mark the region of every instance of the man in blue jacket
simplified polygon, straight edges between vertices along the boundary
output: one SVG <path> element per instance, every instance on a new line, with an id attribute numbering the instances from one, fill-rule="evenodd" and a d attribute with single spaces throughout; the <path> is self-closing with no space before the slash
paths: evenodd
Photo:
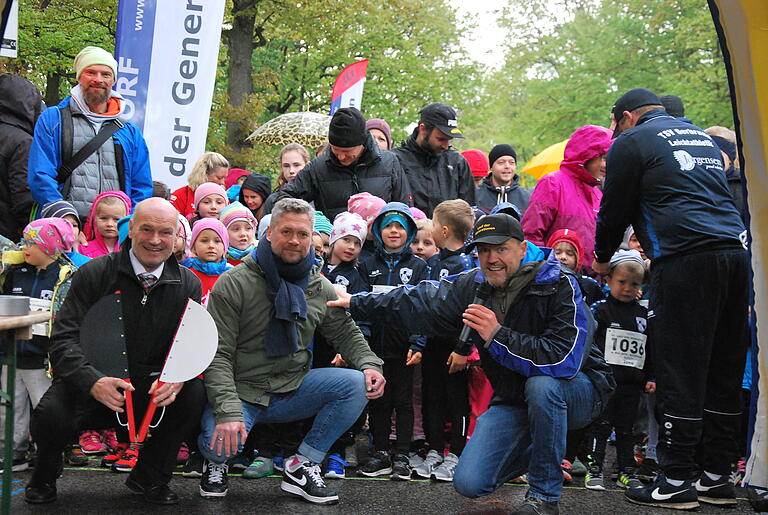
<path id="1" fill-rule="evenodd" d="M 130 198 L 134 206 L 146 198 L 151 197 L 153 188 L 147 146 L 137 126 L 120 118 L 125 107 L 122 96 L 111 88 L 115 82 L 117 63 L 112 55 L 100 48 L 90 46 L 83 49 L 73 61 L 78 83 L 61 103 L 44 111 L 36 123 L 29 157 L 28 180 L 33 199 L 40 207 L 62 198 L 73 204 L 83 223 L 88 215 L 92 201 L 100 193 L 115 190 L 124 191 Z M 114 124 L 119 128 L 78 165 L 65 172 L 66 165 L 74 164 L 72 158 L 102 130 L 109 130 Z"/>
<path id="2" fill-rule="evenodd" d="M 619 98 L 613 108 L 617 138 L 607 156 L 607 174 L 597 222 L 594 271 L 604 274 L 627 226 L 632 225 L 646 255 L 652 260 L 649 326 L 656 350 L 656 414 L 660 429 L 658 448 L 662 473 L 649 487 L 626 490 L 627 499 L 638 504 L 683 509 L 699 507 L 698 501 L 721 505 L 737 503 L 729 478 L 731 463 L 736 457 L 735 437 L 739 423 L 740 389 L 745 360 L 749 284 L 746 232 L 729 191 L 720 150 L 702 129 L 666 114 L 657 95 L 646 89 L 636 87 Z"/>
<path id="3" fill-rule="evenodd" d="M 475 223 L 473 241 L 468 248 L 477 247 L 481 267 L 439 281 L 423 281 L 414 287 L 400 287 L 387 293 L 363 293 L 352 296 L 339 294 L 341 299 L 328 304 L 349 307 L 353 318 L 369 318 L 376 311 L 387 310 L 398 314 L 400 323 L 411 332 L 458 341 L 455 353 L 468 355 L 473 343 L 478 349 L 483 367 L 495 393 L 488 411 L 479 418 L 475 431 L 461 455 L 453 483 L 458 493 L 473 498 L 492 493 L 505 482 L 527 472 L 529 487 L 525 502 L 517 514 L 557 514 L 563 476 L 560 465 L 565 453 L 567 430 L 584 427 L 599 414 L 605 401 L 615 385 L 601 353 L 593 344 L 594 320 L 584 302 L 576 278 L 558 262 L 551 250 L 543 261 L 522 262 L 527 250 L 520 222 L 505 213 L 485 216 Z M 476 293 L 483 283 L 490 284 L 490 297 L 477 303 Z M 464 325 L 473 330 L 468 342 L 462 342 L 459 337 Z"/>

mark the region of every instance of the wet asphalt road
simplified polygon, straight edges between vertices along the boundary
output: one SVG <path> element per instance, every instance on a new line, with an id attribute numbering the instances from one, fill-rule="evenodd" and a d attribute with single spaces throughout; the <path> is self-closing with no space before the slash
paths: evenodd
<path id="1" fill-rule="evenodd" d="M 198 493 L 199 480 L 173 476 L 172 487 L 181 497 L 181 504 L 170 507 L 160 507 L 147 504 L 137 495 L 131 493 L 123 484 L 127 475 L 96 468 L 98 462 L 93 460 L 94 468 L 67 468 L 58 483 L 58 499 L 56 503 L 39 506 L 28 505 L 23 499 L 23 487 L 31 475 L 31 471 L 16 473 L 12 503 L 12 514 L 41 514 L 62 513 L 139 514 L 159 512 L 170 514 L 192 513 L 217 514 L 250 512 L 276 514 L 326 513 L 331 514 L 431 514 L 446 513 L 499 514 L 512 512 L 522 501 L 527 487 L 520 485 L 506 485 L 490 496 L 476 500 L 466 499 L 455 492 L 450 484 L 423 481 L 397 482 L 386 479 L 362 479 L 328 480 L 340 493 L 340 503 L 335 506 L 314 506 L 284 494 L 279 490 L 280 478 L 273 477 L 251 480 L 231 475 L 229 493 L 224 499 L 212 500 L 201 498 Z M 589 491 L 580 486 L 584 482 L 577 477 L 573 486 L 564 488 L 560 508 L 561 514 L 674 514 L 675 510 L 653 509 L 634 505 L 625 501 L 621 490 L 614 488 L 604 492 Z M 746 500 L 741 500 L 736 509 L 725 509 L 703 505 L 699 512 L 721 514 L 754 513 Z"/>

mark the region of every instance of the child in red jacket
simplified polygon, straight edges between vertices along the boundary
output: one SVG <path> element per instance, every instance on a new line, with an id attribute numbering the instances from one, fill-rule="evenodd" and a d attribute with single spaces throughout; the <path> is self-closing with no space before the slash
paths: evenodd
<path id="1" fill-rule="evenodd" d="M 192 230 L 191 243 L 190 247 L 192 256 L 182 261 L 182 265 L 188 268 L 200 279 L 202 287 L 202 304 L 206 307 L 209 295 L 218 277 L 228 269 L 232 267 L 224 257 L 229 244 L 228 232 L 222 223 L 217 218 L 204 218 L 197 221 Z"/>

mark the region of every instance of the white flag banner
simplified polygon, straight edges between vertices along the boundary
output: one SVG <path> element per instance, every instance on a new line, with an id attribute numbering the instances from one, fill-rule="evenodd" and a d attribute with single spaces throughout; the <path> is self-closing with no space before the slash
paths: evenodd
<path id="1" fill-rule="evenodd" d="M 216 73 L 225 0 L 121 0 L 119 5 L 116 56 L 118 60 L 118 78 L 114 88 L 126 98 L 127 107 L 125 117 L 140 127 L 148 146 L 153 179 L 164 182 L 173 189 L 186 184 L 186 177 L 195 161 L 204 152 Z"/>

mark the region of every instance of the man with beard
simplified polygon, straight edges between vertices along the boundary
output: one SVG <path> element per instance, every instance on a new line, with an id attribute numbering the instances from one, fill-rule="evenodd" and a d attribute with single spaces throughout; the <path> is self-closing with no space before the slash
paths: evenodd
<path id="1" fill-rule="evenodd" d="M 476 205 L 474 181 L 469 165 L 463 156 L 451 148 L 452 138 L 465 138 L 458 127 L 457 115 L 454 109 L 443 103 L 432 103 L 420 110 L 420 120 L 410 137 L 398 148 L 393 150 L 404 170 L 412 191 L 414 206 L 425 212 L 430 218 L 435 207 L 444 200 L 462 199 L 471 205 Z"/>
<path id="2" fill-rule="evenodd" d="M 41 206 L 63 198 L 73 204 L 82 220 L 87 217 L 93 200 L 97 195 L 106 191 L 118 190 L 127 193 L 134 205 L 152 196 L 152 183 L 147 146 L 137 126 L 119 118 L 125 107 L 122 95 L 112 90 L 116 77 L 117 63 L 112 55 L 101 48 L 89 46 L 83 49 L 74 59 L 74 68 L 78 83 L 61 103 L 44 111 L 36 123 L 30 152 L 28 181 L 33 199 Z"/>

